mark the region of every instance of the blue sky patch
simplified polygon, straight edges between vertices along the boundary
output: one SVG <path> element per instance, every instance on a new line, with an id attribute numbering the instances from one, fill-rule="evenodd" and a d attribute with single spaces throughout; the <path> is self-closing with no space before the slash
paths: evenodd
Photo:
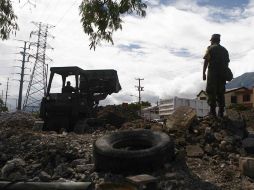
<path id="1" fill-rule="evenodd" d="M 121 44 L 123 45 L 118 45 L 118 49 L 119 48 L 122 50 L 128 51 L 132 51 L 137 50 L 143 48 L 139 45 L 134 43 L 132 44 L 125 45 Z"/>
<path id="2" fill-rule="evenodd" d="M 201 6 L 211 6 L 223 8 L 229 9 L 236 8 L 242 8 L 246 7 L 249 3 L 249 0 L 196 0 L 197 4 Z M 159 0 L 159 4 L 162 5 L 168 5 L 176 2 L 179 0 Z M 148 4 L 150 3 L 148 2 L 147 2 Z"/>
<path id="3" fill-rule="evenodd" d="M 240 14 L 236 15 L 233 15 L 227 12 L 223 11 L 224 12 L 220 11 L 222 12 L 216 12 L 209 15 L 211 20 L 218 22 L 222 22 L 221 23 L 229 21 L 235 21 L 242 18 L 246 18 L 244 16 Z M 240 11 L 243 12 L 243 10 Z"/>
<path id="4" fill-rule="evenodd" d="M 184 48 L 176 49 L 172 48 L 171 50 L 170 48 L 170 53 L 176 56 L 181 57 L 192 57 L 193 56 L 189 51 L 188 49 Z"/>
<path id="5" fill-rule="evenodd" d="M 247 6 L 249 2 L 249 0 L 197 0 L 198 5 L 205 6 L 210 6 L 219 7 L 227 9 L 238 8 L 243 8 Z"/>
<path id="6" fill-rule="evenodd" d="M 213 21 L 223 23 L 223 22 L 234 21 L 243 18 L 242 13 L 244 12 L 250 1 L 248 0 L 195 0 L 197 1 L 192 0 L 197 3 L 198 6 L 203 7 L 211 7 L 215 8 L 209 15 L 208 19 Z M 174 6 L 174 3 L 178 2 L 180 0 L 158 0 L 159 4 L 155 5 L 151 5 L 151 6 L 170 5 Z M 238 12 L 235 13 L 233 12 L 237 10 Z"/>

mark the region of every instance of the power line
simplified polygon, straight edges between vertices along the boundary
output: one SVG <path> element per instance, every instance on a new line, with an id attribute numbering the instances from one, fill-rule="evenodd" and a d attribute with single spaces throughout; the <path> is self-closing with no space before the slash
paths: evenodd
<path id="1" fill-rule="evenodd" d="M 77 1 L 74 1 L 71 5 L 64 13 L 56 23 L 55 26 L 57 26 L 63 19 L 71 9 L 77 2 L 79 0 L 75 0 Z"/>
<path id="2" fill-rule="evenodd" d="M 37 14 L 36 18 L 33 19 L 37 21 L 41 19 L 44 14 L 45 16 L 45 13 L 48 9 L 49 1 L 46 1 L 46 4 L 45 2 L 41 2 L 42 6 L 43 5 L 45 5 L 43 10 L 42 11 L 43 6 L 41 8 L 42 12 L 41 10 L 40 14 Z M 39 4 L 38 2 L 37 5 Z"/>
<path id="3" fill-rule="evenodd" d="M 56 9 L 57 11 L 57 6 L 59 5 L 59 1 L 61 0 L 57 0 L 55 5 L 53 7 L 54 10 L 49 12 L 48 17 L 47 15 L 46 21 L 49 19 L 52 14 L 53 11 L 54 13 Z"/>
<path id="4" fill-rule="evenodd" d="M 34 7 L 35 9 L 36 5 L 36 2 L 32 2 L 31 0 L 26 0 L 26 4 L 25 2 L 24 5 L 21 7 L 23 8 L 27 5 L 29 5 L 30 6 L 30 10 L 31 10 L 31 6 Z"/>

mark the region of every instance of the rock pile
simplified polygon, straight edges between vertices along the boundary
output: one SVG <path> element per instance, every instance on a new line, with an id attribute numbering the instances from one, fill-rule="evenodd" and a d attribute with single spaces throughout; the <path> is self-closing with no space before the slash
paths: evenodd
<path id="1" fill-rule="evenodd" d="M 178 148 L 186 148 L 187 156 L 190 155 L 190 157 L 201 157 L 205 155 L 209 156 L 213 156 L 228 157 L 230 153 L 239 154 L 243 153 L 242 144 L 242 139 L 248 136 L 248 134 L 244 120 L 238 120 L 234 121 L 230 119 L 226 118 L 221 119 L 221 118 L 210 117 L 198 118 L 193 113 L 191 108 L 179 108 L 169 119 L 164 130 L 168 132 L 175 140 L 176 144 Z M 181 119 L 182 116 L 185 119 Z"/>
<path id="2" fill-rule="evenodd" d="M 183 108 L 179 108 L 168 120 L 165 128 L 164 129 L 175 141 L 177 156 L 184 158 L 188 168 L 192 170 L 200 179 L 204 179 L 213 182 L 213 184 L 218 184 L 218 187 L 214 187 L 210 189 L 241 189 L 242 187 L 236 183 L 242 184 L 242 185 L 249 182 L 248 178 L 242 176 L 239 167 L 239 161 L 240 157 L 248 155 L 242 145 L 243 139 L 248 136 L 245 120 L 229 118 L 217 118 L 211 117 L 197 118 L 190 108 L 189 109 Z M 234 184 L 236 187 L 230 186 L 230 183 Z M 252 183 L 251 187 L 254 187 Z"/>
<path id="3" fill-rule="evenodd" d="M 68 180 L 77 181 L 92 181 L 95 175 L 93 170 L 92 151 L 93 142 L 100 136 L 101 136 L 107 131 L 96 131 L 90 134 L 79 135 L 74 133 L 69 133 L 63 132 L 62 134 L 58 134 L 55 132 L 50 132 L 36 131 L 32 130 L 34 119 L 30 114 L 22 113 L 11 113 L 7 114 L 1 115 L 0 120 L 1 125 L 0 126 L 0 179 L 13 181 L 17 180 L 40 181 L 48 182 L 49 181 L 64 181 Z"/>
<path id="4" fill-rule="evenodd" d="M 32 114 L 24 112 L 12 112 L 14 113 L 2 112 L 4 113 L 0 113 L 0 127 L 13 127 L 17 128 L 20 127 L 24 128 L 28 127 L 29 128 L 33 127 L 34 121 L 35 123 L 35 118 Z"/>

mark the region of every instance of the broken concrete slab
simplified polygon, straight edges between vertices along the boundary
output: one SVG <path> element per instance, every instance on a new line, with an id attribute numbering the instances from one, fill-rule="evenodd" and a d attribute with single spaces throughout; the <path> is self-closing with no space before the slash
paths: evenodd
<path id="1" fill-rule="evenodd" d="M 140 175 L 130 176 L 126 178 L 127 180 L 133 183 L 138 184 L 145 184 L 157 181 L 157 178 L 153 176 L 146 174 L 142 174 Z"/>
<path id="2" fill-rule="evenodd" d="M 214 133 L 214 137 L 218 142 L 219 140 L 219 142 L 223 140 L 223 137 L 221 133 L 216 132 Z"/>
<path id="3" fill-rule="evenodd" d="M 21 180 L 27 179 L 26 178 L 26 172 L 24 168 L 25 164 L 26 165 L 25 161 L 19 158 L 14 158 L 14 159 L 7 161 L 7 163 L 2 167 L 1 171 L 2 175 L 1 177 L 4 179 Z"/>
<path id="4" fill-rule="evenodd" d="M 170 129 L 175 128 L 186 128 L 190 127 L 190 126 L 195 118 L 196 118 L 196 111 L 192 108 L 184 106 L 180 107 L 178 107 L 172 115 L 168 116 L 166 123 L 166 128 Z"/>
<path id="5" fill-rule="evenodd" d="M 227 125 L 225 127 L 237 136 L 242 139 L 247 137 L 248 135 L 246 119 L 240 112 L 233 109 L 228 109 L 227 112 Z"/>
<path id="6" fill-rule="evenodd" d="M 254 158 L 250 157 L 240 157 L 239 162 L 239 168 L 243 175 L 245 175 L 249 177 L 254 178 Z"/>
<path id="7" fill-rule="evenodd" d="M 187 145 L 186 148 L 187 156 L 190 157 L 202 157 L 204 154 L 204 152 L 202 148 L 198 145 Z"/>
<path id="8" fill-rule="evenodd" d="M 250 154 L 254 154 L 254 138 L 247 138 L 243 140 L 242 143 L 243 146 L 246 152 Z"/>
<path id="9" fill-rule="evenodd" d="M 126 177 L 127 181 L 137 186 L 138 188 L 139 189 L 144 186 L 147 187 L 143 190 L 153 190 L 158 188 L 156 188 L 157 186 L 157 178 L 153 176 L 146 174 L 140 174 L 142 175 L 138 175 Z"/>
<path id="10" fill-rule="evenodd" d="M 34 123 L 33 130 L 36 131 L 41 131 L 43 129 L 44 121 L 40 120 L 36 120 Z"/>
<path id="11" fill-rule="evenodd" d="M 248 138 L 254 138 L 254 131 L 249 131 Z"/>
<path id="12" fill-rule="evenodd" d="M 128 190 L 126 189 L 131 190 L 138 190 L 137 188 L 130 184 L 122 183 L 116 183 L 104 182 L 106 183 L 102 183 L 96 186 L 96 190 L 123 190 L 125 189 Z"/>
<path id="13" fill-rule="evenodd" d="M 43 171 L 41 171 L 39 175 L 39 180 L 40 178 L 41 182 L 50 182 L 51 181 L 51 177 L 47 172 Z"/>
<path id="14" fill-rule="evenodd" d="M 71 163 L 73 167 L 76 167 L 78 165 L 85 165 L 87 161 L 86 159 L 76 159 L 71 162 Z"/>

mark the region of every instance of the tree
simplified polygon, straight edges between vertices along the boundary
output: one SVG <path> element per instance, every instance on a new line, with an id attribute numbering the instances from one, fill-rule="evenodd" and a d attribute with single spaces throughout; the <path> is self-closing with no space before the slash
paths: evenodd
<path id="1" fill-rule="evenodd" d="M 1 0 L 0 3 L 0 37 L 3 41 L 4 40 L 8 39 L 11 33 L 16 33 L 17 29 L 18 31 L 18 26 L 16 20 L 17 20 L 17 16 L 14 13 L 12 5 L 10 0 Z"/>
<path id="2" fill-rule="evenodd" d="M 114 32 L 122 28 L 122 17 L 128 14 L 135 15 L 143 17 L 146 15 L 146 11 L 147 5 L 141 0 L 83 0 L 79 8 L 81 17 L 81 21 L 83 28 L 84 32 L 90 37 L 90 49 L 95 49 L 98 44 L 103 40 L 110 42 L 113 44 L 113 40 L 112 36 Z M 10 0 L 0 0 L 0 38 L 4 40 L 9 38 L 10 33 L 15 32 L 19 29 L 16 21 L 17 17 L 14 13 L 12 5 Z"/>
<path id="3" fill-rule="evenodd" d="M 3 112 L 8 111 L 8 109 L 4 104 L 2 99 L 0 97 L 0 113 Z"/>
<path id="4" fill-rule="evenodd" d="M 132 14 L 144 17 L 146 15 L 146 11 L 147 5 L 141 0 L 83 0 L 79 8 L 80 8 L 81 22 L 85 33 L 90 36 L 90 49 L 93 48 L 95 49 L 98 44 L 99 44 L 102 39 L 113 44 L 113 40 L 112 36 L 113 32 L 119 30 L 117 29 L 122 29 L 122 21 L 121 17 L 127 14 Z"/>
<path id="5" fill-rule="evenodd" d="M 144 107 L 150 107 L 151 105 L 151 103 L 147 101 L 141 101 L 141 105 Z"/>

